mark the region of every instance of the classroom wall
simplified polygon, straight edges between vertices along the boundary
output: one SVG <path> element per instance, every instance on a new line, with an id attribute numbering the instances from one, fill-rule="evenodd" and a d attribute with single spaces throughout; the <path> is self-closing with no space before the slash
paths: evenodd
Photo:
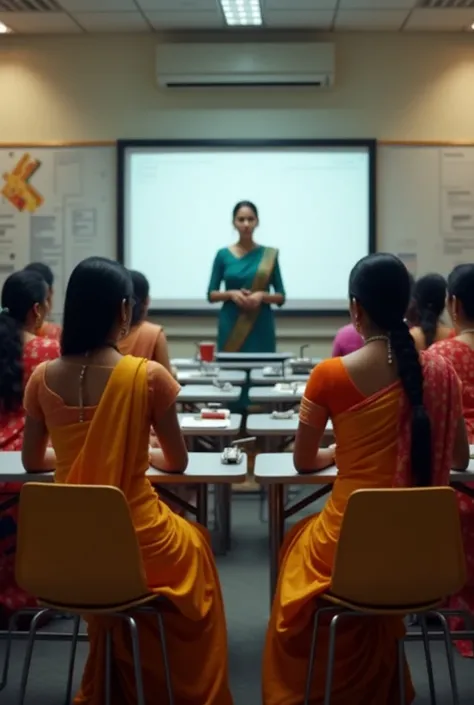
<path id="1" fill-rule="evenodd" d="M 255 138 L 264 137 L 287 138 L 371 137 L 392 141 L 474 141 L 474 37 L 468 34 L 391 35 L 393 34 L 343 34 L 319 38 L 336 42 L 336 84 L 331 90 L 279 89 L 198 90 L 167 92 L 158 90 L 155 79 L 155 46 L 160 37 L 151 35 L 25 38 L 10 36 L 0 38 L 0 141 L 30 143 L 48 141 L 99 141 L 120 138 Z M 334 331 L 341 322 L 334 319 L 280 318 L 278 328 L 280 349 L 294 348 L 302 342 L 312 342 L 314 354 L 327 354 Z M 174 354 L 186 354 L 192 349 L 192 341 L 213 335 L 214 320 L 195 317 L 191 319 L 173 318 L 165 319 Z M 298 227 L 297 204 L 275 204 L 275 207 L 295 208 L 295 227 Z M 294 35 L 273 35 L 276 40 L 294 39 Z M 216 41 L 216 35 L 208 35 L 205 41 Z M 304 35 L 304 39 L 316 39 L 315 35 Z M 228 227 L 224 223 L 223 230 L 227 238 Z"/>

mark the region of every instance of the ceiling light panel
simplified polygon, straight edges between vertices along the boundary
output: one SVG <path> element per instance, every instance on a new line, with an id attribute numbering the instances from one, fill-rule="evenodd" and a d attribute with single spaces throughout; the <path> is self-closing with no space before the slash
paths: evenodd
<path id="1" fill-rule="evenodd" d="M 219 0 L 227 24 L 231 26 L 258 26 L 262 25 L 262 13 L 260 4 L 260 0 Z"/>

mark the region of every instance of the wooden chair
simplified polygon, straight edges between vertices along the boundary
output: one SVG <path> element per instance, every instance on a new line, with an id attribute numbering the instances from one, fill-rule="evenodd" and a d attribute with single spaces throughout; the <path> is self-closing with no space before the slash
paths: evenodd
<path id="1" fill-rule="evenodd" d="M 75 615 L 67 682 L 66 703 L 70 703 L 77 641 L 81 614 L 116 616 L 126 621 L 130 631 L 137 696 L 137 705 L 145 705 L 137 624 L 133 616 L 138 612 L 150 612 L 156 615 L 165 674 L 168 703 L 174 705 L 162 610 L 164 601 L 148 589 L 138 543 L 125 497 L 119 489 L 112 487 L 28 483 L 21 489 L 16 562 L 16 578 L 19 585 L 37 598 L 41 609 L 32 619 L 22 673 L 19 701 L 19 705 L 23 705 L 25 696 L 38 622 L 43 614 L 50 611 Z M 105 705 L 110 704 L 111 686 L 112 639 L 109 631 L 106 636 Z"/>
<path id="2" fill-rule="evenodd" d="M 319 618 L 322 613 L 332 613 L 329 631 L 328 659 L 325 687 L 324 705 L 330 705 L 335 654 L 336 630 L 340 621 L 346 617 L 382 616 L 415 614 L 419 616 L 429 681 L 431 700 L 435 703 L 435 689 L 426 618 L 429 612 L 439 618 L 443 632 L 453 700 L 454 705 L 459 703 L 452 644 L 446 618 L 438 609 L 448 596 L 456 592 L 465 584 L 466 572 L 458 509 L 454 490 L 448 487 L 443 488 L 375 489 L 356 491 L 350 496 L 343 519 L 335 560 L 330 591 L 321 595 L 321 601 L 329 604 L 317 609 L 315 614 L 305 693 L 304 705 L 309 705 L 315 657 Z M 405 705 L 404 642 L 400 639 L 398 647 L 398 670 L 400 689 L 400 704 Z"/>

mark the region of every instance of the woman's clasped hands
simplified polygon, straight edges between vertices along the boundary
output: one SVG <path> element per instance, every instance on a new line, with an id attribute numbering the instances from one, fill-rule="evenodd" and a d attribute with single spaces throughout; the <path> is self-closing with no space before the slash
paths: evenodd
<path id="1" fill-rule="evenodd" d="M 238 290 L 232 290 L 230 293 L 230 299 L 240 308 L 244 310 L 252 310 L 260 307 L 263 302 L 264 292 L 262 291 L 257 291 L 253 292 L 247 289 L 242 289 Z"/>

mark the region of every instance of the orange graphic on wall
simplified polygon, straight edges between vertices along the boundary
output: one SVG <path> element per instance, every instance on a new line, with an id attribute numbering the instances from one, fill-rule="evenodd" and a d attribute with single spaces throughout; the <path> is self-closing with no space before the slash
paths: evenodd
<path id="1" fill-rule="evenodd" d="M 5 182 L 1 193 L 18 211 L 27 211 L 31 213 L 35 211 L 44 203 L 44 199 L 38 191 L 31 185 L 30 180 L 33 175 L 41 165 L 40 161 L 31 157 L 29 153 L 25 153 L 18 162 L 11 172 L 2 174 Z"/>

